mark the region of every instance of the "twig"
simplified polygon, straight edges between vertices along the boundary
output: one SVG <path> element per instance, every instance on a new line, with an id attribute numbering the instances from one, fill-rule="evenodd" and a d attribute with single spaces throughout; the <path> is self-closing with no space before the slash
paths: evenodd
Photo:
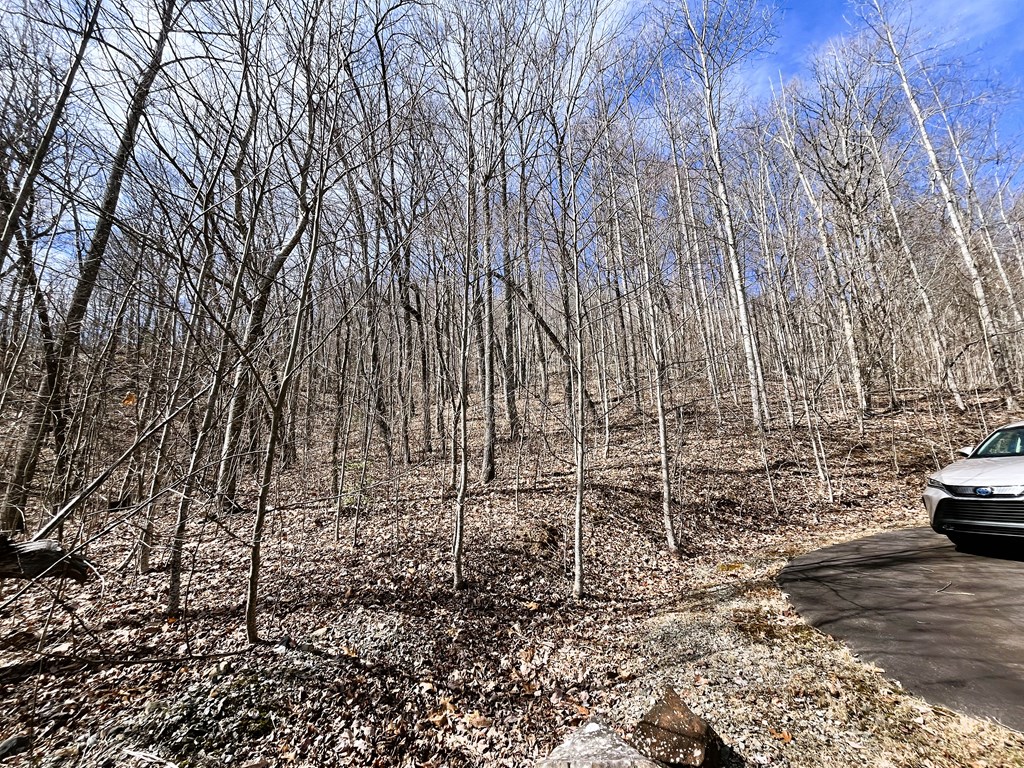
<path id="1" fill-rule="evenodd" d="M 133 750 L 126 747 L 122 749 L 124 753 L 132 757 L 151 763 L 164 766 L 167 768 L 178 768 L 178 764 L 169 761 L 153 753 Z"/>

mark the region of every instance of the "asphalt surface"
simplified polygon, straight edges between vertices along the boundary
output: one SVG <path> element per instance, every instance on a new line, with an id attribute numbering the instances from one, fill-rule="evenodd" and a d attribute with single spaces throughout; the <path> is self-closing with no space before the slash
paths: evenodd
<path id="1" fill-rule="evenodd" d="M 885 670 L 886 675 L 929 702 L 975 716 L 992 719 L 1019 731 L 1024 731 L 1024 542 L 1012 548 L 979 547 L 969 552 L 957 551 L 948 540 L 925 527 L 884 533 L 820 550 L 794 559 L 781 573 L 777 582 L 804 619 Z"/>

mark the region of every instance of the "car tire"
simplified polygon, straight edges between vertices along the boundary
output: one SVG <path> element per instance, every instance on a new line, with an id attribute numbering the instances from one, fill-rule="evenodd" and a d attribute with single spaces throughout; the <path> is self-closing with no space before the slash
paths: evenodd
<path id="1" fill-rule="evenodd" d="M 978 549 L 982 542 L 983 537 L 974 534 L 958 533 L 946 533 L 947 536 L 954 546 L 957 551 L 974 551 Z"/>

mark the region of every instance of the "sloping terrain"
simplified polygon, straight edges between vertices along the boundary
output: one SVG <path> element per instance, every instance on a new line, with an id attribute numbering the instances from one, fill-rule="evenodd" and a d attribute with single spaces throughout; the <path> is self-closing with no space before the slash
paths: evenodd
<path id="1" fill-rule="evenodd" d="M 800 430 L 770 433 L 763 454 L 756 438 L 731 430 L 680 430 L 677 515 L 687 554 L 675 560 L 663 550 L 655 432 L 647 424 L 616 423 L 605 456 L 597 435 L 588 472 L 586 547 L 587 597 L 570 598 L 572 468 L 545 444 L 503 447 L 496 482 L 472 488 L 466 524 L 466 590 L 449 588 L 451 503 L 441 492 L 448 467 L 424 462 L 379 485 L 357 521 L 347 509 L 339 520 L 322 495 L 327 469 L 310 457 L 278 479 L 265 552 L 260 633 L 268 643 L 248 648 L 241 618 L 251 512 L 197 521 L 189 532 L 187 612 L 180 621 L 163 617 L 167 572 L 134 573 L 129 526 L 114 527 L 84 552 L 102 575 L 81 586 L 69 582 L 5 583 L 0 598 L 0 738 L 29 735 L 32 745 L 4 765 L 77 766 L 520 766 L 545 754 L 573 727 L 594 715 L 627 733 L 664 684 L 670 684 L 723 735 L 737 766 L 1024 766 L 1024 736 L 999 726 L 928 706 L 800 620 L 773 582 L 779 570 L 795 554 L 879 530 L 925 524 L 918 498 L 925 471 L 977 436 L 978 414 L 953 418 L 923 410 L 874 416 L 863 429 L 837 421 L 829 425 L 827 447 L 834 497 L 829 503 Z"/>

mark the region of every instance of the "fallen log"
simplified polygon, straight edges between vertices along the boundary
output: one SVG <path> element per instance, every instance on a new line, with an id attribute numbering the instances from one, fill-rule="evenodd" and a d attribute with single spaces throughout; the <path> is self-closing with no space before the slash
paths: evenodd
<path id="1" fill-rule="evenodd" d="M 17 543 L 10 540 L 6 535 L 0 534 L 0 579 L 9 578 L 29 580 L 44 577 L 69 578 L 80 584 L 86 582 L 91 566 L 83 557 L 65 550 L 54 540 L 41 540 Z"/>

